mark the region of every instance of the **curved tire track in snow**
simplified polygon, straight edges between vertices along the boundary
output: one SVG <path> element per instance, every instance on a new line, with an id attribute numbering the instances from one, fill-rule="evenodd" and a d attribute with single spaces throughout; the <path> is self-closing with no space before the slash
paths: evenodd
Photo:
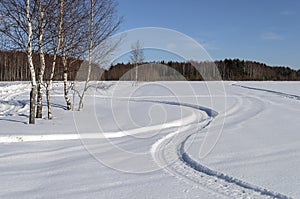
<path id="1" fill-rule="evenodd" d="M 216 196 L 220 196 L 232 198 L 289 198 L 288 196 L 251 184 L 217 171 L 215 171 L 207 167 L 192 159 L 185 151 L 186 147 L 189 143 L 193 135 L 194 135 L 208 126 L 213 122 L 213 118 L 217 115 L 217 112 L 208 108 L 190 104 L 162 101 L 156 101 L 146 100 L 156 103 L 161 103 L 184 106 L 195 109 L 198 111 L 204 111 L 209 117 L 209 119 L 205 119 L 198 124 L 193 124 L 189 127 L 185 127 L 179 132 L 170 133 L 152 145 L 151 151 L 153 158 L 159 166 L 163 168 L 172 175 L 191 184 L 198 189 L 204 189 Z"/>
<path id="2" fill-rule="evenodd" d="M 134 101 L 139 101 L 159 103 L 177 106 L 182 106 L 204 112 L 207 116 L 203 121 L 199 121 L 195 118 L 195 122 L 181 128 L 179 132 L 170 133 L 155 143 L 151 148 L 152 155 L 155 161 L 171 174 L 180 179 L 192 184 L 195 189 L 204 189 L 210 191 L 213 195 L 231 198 L 288 198 L 287 196 L 244 182 L 240 180 L 217 171 L 212 170 L 202 165 L 190 157 L 185 151 L 186 147 L 193 135 L 210 125 L 214 117 L 216 117 L 218 113 L 211 109 L 201 106 L 190 104 L 166 101 L 144 100 L 131 100 Z M 279 95 L 293 99 L 300 100 L 299 96 L 263 89 L 251 88 L 253 87 L 240 86 L 240 87 L 273 93 Z M 70 139 L 80 139 L 77 134 L 75 135 L 61 135 L 61 140 Z M 16 94 L 6 93 L 5 97 L 0 100 L 8 101 L 13 99 Z M 41 137 L 37 136 L 29 139 L 46 140 L 52 140 L 52 136 L 48 137 L 47 136 Z M 11 136 L 12 142 L 23 142 L 28 140 L 21 137 L 12 138 Z M 14 107 L 10 110 L 3 112 L 5 114 L 14 110 L 18 111 L 19 107 Z M 19 93 L 24 92 L 20 87 L 18 90 Z M 57 140 L 57 135 L 54 135 L 55 139 L 53 140 Z M 16 106 L 21 106 L 22 104 L 16 104 Z M 8 109 L 12 107 L 4 107 Z"/>
<path id="3" fill-rule="evenodd" d="M 83 139 L 98 139 L 119 138 L 124 137 L 129 135 L 132 136 L 137 134 L 141 134 L 146 133 L 150 131 L 157 131 L 162 129 L 179 128 L 190 125 L 193 123 L 198 122 L 199 112 L 193 112 L 193 114 L 187 116 L 179 119 L 161 124 L 157 124 L 155 125 L 142 127 L 131 129 L 119 131 L 105 132 L 97 133 L 71 134 L 73 133 L 67 134 L 60 134 L 28 135 L 0 135 L 0 143 L 10 143 L 31 142 L 54 141 L 78 140 Z M 210 109 L 207 109 L 207 112 L 210 112 Z M 218 113 L 212 112 L 213 115 Z"/>
<path id="4" fill-rule="evenodd" d="M 234 184 L 246 189 L 252 190 L 259 193 L 264 196 L 275 198 L 290 198 L 280 193 L 274 192 L 258 186 L 254 185 L 251 184 L 238 179 L 227 175 L 218 171 L 215 171 L 205 166 L 200 164 L 196 161 L 191 158 L 185 151 L 185 148 L 186 142 L 190 137 L 189 135 L 186 140 L 180 145 L 179 152 L 181 160 L 185 162 L 194 169 L 198 171 L 206 174 L 210 176 L 216 177 L 225 181 L 226 182 Z"/>

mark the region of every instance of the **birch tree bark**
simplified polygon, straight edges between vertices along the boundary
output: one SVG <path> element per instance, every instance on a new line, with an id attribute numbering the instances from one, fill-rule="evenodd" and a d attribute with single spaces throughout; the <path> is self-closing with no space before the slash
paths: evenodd
<path id="1" fill-rule="evenodd" d="M 88 14 L 89 18 L 88 22 L 89 28 L 88 34 L 89 36 L 88 49 L 87 47 L 88 53 L 88 63 L 87 74 L 82 92 L 80 92 L 75 90 L 79 98 L 78 110 L 83 109 L 84 99 L 87 91 L 89 87 L 89 83 L 91 78 L 92 63 L 98 62 L 99 68 L 101 64 L 107 57 L 116 47 L 119 42 L 106 46 L 106 43 L 110 36 L 117 30 L 119 26 L 122 21 L 122 19 L 116 16 L 116 6 L 117 6 L 113 0 L 89 0 L 89 6 Z M 93 50 L 97 47 L 97 54 L 93 54 Z"/>
<path id="2" fill-rule="evenodd" d="M 32 24 L 30 10 L 30 0 L 26 0 L 26 12 L 28 31 L 28 45 L 27 50 L 28 64 L 30 69 L 31 77 L 31 83 L 30 102 L 30 108 L 29 123 L 31 124 L 35 124 L 35 111 L 36 87 L 37 83 L 36 82 L 35 69 L 33 64 L 32 53 Z"/>
<path id="3" fill-rule="evenodd" d="M 132 48 L 130 59 L 135 68 L 135 82 L 132 83 L 132 85 L 137 85 L 138 83 L 138 65 L 144 61 L 144 54 L 142 49 L 142 45 L 140 44 L 139 40 L 131 46 L 131 50 Z"/>
<path id="4" fill-rule="evenodd" d="M 29 123 L 34 125 L 35 121 L 36 95 L 36 90 L 37 84 L 36 79 L 35 68 L 33 62 L 33 35 L 37 28 L 35 27 L 36 11 L 36 6 L 37 1 L 23 0 L 24 1 L 6 0 L 1 0 L 0 3 L 1 8 L 0 11 L 0 16 L 2 20 L 0 26 L 0 32 L 6 35 L 7 42 L 7 46 L 9 49 L 20 50 L 27 54 L 26 55 L 27 66 L 30 72 L 31 87 L 30 98 L 30 104 Z"/>
<path id="5" fill-rule="evenodd" d="M 64 96 L 67 108 L 67 110 L 71 110 L 72 108 L 72 103 L 70 98 L 68 94 L 69 94 L 69 90 L 68 75 L 68 65 L 66 56 L 65 51 L 65 39 L 63 35 L 61 41 L 61 46 L 62 58 L 64 71 L 63 75 L 64 87 Z"/>
<path id="6" fill-rule="evenodd" d="M 60 4 L 59 19 L 59 29 L 57 37 L 57 42 L 56 46 L 54 50 L 53 58 L 51 70 L 49 81 L 47 84 L 46 91 L 47 104 L 48 114 L 48 119 L 52 119 L 53 118 L 52 111 L 50 95 L 51 94 L 50 92 L 53 86 L 53 80 L 55 69 L 57 58 L 58 53 L 60 48 L 61 43 L 63 22 L 64 4 L 64 0 L 60 0 Z"/>
<path id="7" fill-rule="evenodd" d="M 43 79 L 45 68 L 45 58 L 43 50 L 43 45 L 44 27 L 44 21 L 45 11 L 42 4 L 42 1 L 39 1 L 39 13 L 40 15 L 38 27 L 39 31 L 38 40 L 39 54 L 40 60 L 40 64 L 38 76 L 37 93 L 37 107 L 36 118 L 42 118 L 42 106 L 43 108 L 42 102 L 42 98 L 43 92 L 42 94 L 43 83 Z"/>
<path id="8" fill-rule="evenodd" d="M 80 97 L 79 105 L 78 110 L 84 109 L 83 108 L 83 103 L 86 91 L 87 91 L 89 82 L 90 80 L 90 76 L 92 63 L 93 49 L 93 37 L 94 19 L 94 0 L 90 0 L 91 5 L 90 10 L 90 16 L 89 33 L 89 46 L 88 63 L 88 69 L 87 76 L 84 87 L 82 94 Z"/>

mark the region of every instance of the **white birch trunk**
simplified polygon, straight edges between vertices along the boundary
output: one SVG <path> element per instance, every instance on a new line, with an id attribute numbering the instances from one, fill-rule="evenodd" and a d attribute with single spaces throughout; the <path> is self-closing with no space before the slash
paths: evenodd
<path id="1" fill-rule="evenodd" d="M 135 67 L 135 84 L 137 87 L 138 83 L 138 65 L 136 62 Z"/>
<path id="2" fill-rule="evenodd" d="M 65 51 L 64 48 L 65 46 L 64 37 L 62 37 L 61 42 L 62 55 L 64 71 L 63 77 L 64 85 L 64 96 L 66 103 L 67 110 L 71 110 L 72 108 L 72 103 L 70 98 L 68 94 L 69 92 L 68 74 L 68 70 L 67 59 L 65 55 Z"/>
<path id="3" fill-rule="evenodd" d="M 53 80 L 55 69 L 57 57 L 58 52 L 59 52 L 61 40 L 62 34 L 63 19 L 64 5 L 64 0 L 60 0 L 60 4 L 59 29 L 57 45 L 55 49 L 54 55 L 53 58 L 52 65 L 49 82 L 48 82 L 46 90 L 47 105 L 48 113 L 48 119 L 52 119 L 53 118 L 52 111 L 51 103 L 50 98 L 50 92 L 52 88 L 53 84 Z"/>
<path id="4" fill-rule="evenodd" d="M 80 97 L 79 105 L 78 109 L 79 111 L 83 109 L 83 103 L 85 94 L 88 88 L 88 84 L 90 80 L 91 67 L 92 63 L 93 49 L 93 35 L 94 17 L 94 0 L 91 0 L 90 20 L 90 28 L 89 32 L 90 36 L 89 43 L 89 48 L 88 65 L 88 70 L 87 77 L 83 91 L 82 95 Z"/>
<path id="5" fill-rule="evenodd" d="M 42 106 L 43 108 L 42 101 L 42 95 L 43 95 L 42 91 L 43 83 L 43 79 L 45 68 L 45 59 L 43 49 L 43 44 L 44 26 L 44 13 L 41 2 L 39 2 L 39 8 L 40 14 L 39 27 L 40 31 L 38 41 L 39 51 L 40 61 L 40 65 L 38 77 L 37 94 L 37 108 L 36 117 L 38 118 L 42 118 Z"/>
<path id="6" fill-rule="evenodd" d="M 132 50 L 132 56 L 130 58 L 133 64 L 134 64 L 135 70 L 135 80 L 132 79 L 132 86 L 137 86 L 138 84 L 138 65 L 143 62 L 144 57 L 143 52 L 141 48 L 142 48 L 140 44 L 139 40 L 131 46 Z"/>
<path id="7" fill-rule="evenodd" d="M 37 85 L 36 80 L 35 71 L 33 63 L 32 54 L 32 25 L 30 13 L 30 0 L 26 0 L 26 14 L 27 18 L 28 34 L 28 42 L 27 51 L 28 63 L 31 75 L 31 86 L 32 84 L 30 95 L 30 109 L 29 120 L 29 124 L 35 124 L 35 112 L 36 86 Z"/>

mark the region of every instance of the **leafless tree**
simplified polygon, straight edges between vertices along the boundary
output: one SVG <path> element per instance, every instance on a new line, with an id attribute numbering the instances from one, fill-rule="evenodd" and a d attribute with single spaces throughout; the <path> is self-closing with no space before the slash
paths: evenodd
<path id="1" fill-rule="evenodd" d="M 64 0 L 60 0 L 59 10 L 58 27 L 58 32 L 56 38 L 55 40 L 54 38 L 54 48 L 52 64 L 51 71 L 50 75 L 49 80 L 47 83 L 46 92 L 47 103 L 48 115 L 48 119 L 52 119 L 53 118 L 52 111 L 50 96 L 50 92 L 52 88 L 53 84 L 53 80 L 55 69 L 57 58 L 60 48 L 61 44 L 62 32 L 63 20 L 64 8 L 64 4 L 65 4 Z M 56 22 L 53 23 L 56 24 Z M 55 32 L 54 30 L 53 32 Z"/>
<path id="2" fill-rule="evenodd" d="M 89 81 L 90 81 L 90 77 L 92 64 L 92 60 L 93 46 L 93 40 L 94 22 L 94 16 L 95 6 L 95 2 L 94 0 L 90 0 L 91 5 L 90 6 L 90 14 L 89 31 L 89 42 L 88 59 L 88 68 L 87 75 L 85 83 L 82 94 L 78 96 L 80 96 L 80 98 L 78 110 L 81 110 L 83 107 L 83 102 L 84 96 L 87 90 Z"/>
<path id="3" fill-rule="evenodd" d="M 68 67 L 73 60 L 84 59 L 87 55 L 88 63 L 88 73 L 83 93 L 78 95 L 80 98 L 80 110 L 83 106 L 84 93 L 87 89 L 90 78 L 93 55 L 93 50 L 98 46 L 105 46 L 106 40 L 116 31 L 122 21 L 116 14 L 116 3 L 112 0 L 28 0 L 0 0 L 0 36 L 5 42 L 1 42 L 1 46 L 5 49 L 16 49 L 27 54 L 28 64 L 31 76 L 30 111 L 29 123 L 35 123 L 35 117 L 42 117 L 42 91 L 45 67 L 45 53 L 53 55 L 53 58 L 51 71 L 46 90 L 48 110 L 48 119 L 52 118 L 50 98 L 50 91 L 52 87 L 55 68 L 58 56 L 62 57 L 64 68 L 64 90 L 67 108 L 71 110 L 71 101 L 68 95 Z M 34 66 L 33 53 L 38 53 L 40 62 L 39 67 Z M 37 103 L 37 112 L 35 107 L 36 101 L 36 90 L 38 90 Z M 110 46 L 108 50 L 102 52 L 109 52 L 116 46 Z M 37 67 L 38 76 L 34 73 Z"/>
<path id="4" fill-rule="evenodd" d="M 35 122 L 35 104 L 36 92 L 36 88 L 37 82 L 36 84 L 35 69 L 33 63 L 32 54 L 33 50 L 32 49 L 32 42 L 33 44 L 32 37 L 32 17 L 30 7 L 30 0 L 26 0 L 26 12 L 28 31 L 28 37 L 27 35 L 28 40 L 27 53 L 28 58 L 28 62 L 31 74 L 31 82 L 32 86 L 30 94 L 30 113 L 29 122 L 30 124 L 34 124 Z"/>
<path id="5" fill-rule="evenodd" d="M 0 26 L 0 31 L 9 41 L 6 47 L 12 49 L 17 49 L 27 53 L 27 57 L 28 65 L 30 70 L 31 78 L 30 106 L 29 123 L 34 125 L 35 121 L 35 117 L 36 89 L 37 84 L 36 79 L 35 68 L 33 63 L 34 39 L 33 37 L 35 29 L 37 9 L 37 1 L 23 0 L 18 1 L 12 0 L 2 0 L 0 3 L 1 8 L 0 11 L 0 18 L 2 18 L 2 22 Z"/>
<path id="6" fill-rule="evenodd" d="M 49 31 L 49 21 L 54 20 L 53 13 L 51 12 L 55 9 L 52 7 L 57 6 L 55 0 L 37 0 L 38 8 L 37 21 L 37 31 L 36 31 L 38 43 L 39 56 L 40 60 L 40 64 L 38 68 L 37 91 L 37 104 L 36 117 L 38 118 L 42 118 L 42 109 L 43 107 L 42 102 L 43 90 L 42 92 L 44 75 L 46 65 L 45 61 L 44 48 L 45 46 L 48 47 L 48 43 L 50 38 L 49 33 L 46 36 L 46 40 L 44 36 L 45 35 L 45 31 Z"/>
<path id="7" fill-rule="evenodd" d="M 138 81 L 138 65 L 142 63 L 144 60 L 144 53 L 142 47 L 142 45 L 141 45 L 139 40 L 135 42 L 131 47 L 132 51 L 131 52 L 130 60 L 133 65 L 134 63 L 135 71 L 135 83 L 132 83 L 136 85 L 137 85 Z"/>
<path id="8" fill-rule="evenodd" d="M 118 42 L 114 44 L 109 46 L 105 45 L 110 36 L 117 30 L 122 20 L 122 19 L 116 16 L 116 5 L 113 0 L 88 0 L 85 2 L 89 2 L 87 5 L 89 12 L 89 38 L 88 55 L 88 59 L 87 74 L 82 92 L 77 91 L 79 90 L 74 91 L 78 94 L 79 99 L 79 103 L 78 110 L 81 110 L 83 108 L 84 100 L 85 95 L 89 87 L 90 78 L 92 65 L 95 60 L 103 59 L 115 49 Z M 98 53 L 94 56 L 94 50 L 101 46 L 107 48 L 95 51 Z"/>
<path id="9" fill-rule="evenodd" d="M 80 0 L 76 0 L 70 1 L 60 0 L 59 24 L 54 22 L 52 27 L 55 29 L 51 32 L 56 32 L 56 39 L 54 39 L 54 49 L 53 53 L 54 53 L 50 79 L 47 86 L 47 92 L 48 118 L 51 119 L 52 115 L 50 99 L 50 91 L 52 87 L 55 68 L 57 56 L 60 55 L 62 60 L 63 68 L 64 95 L 65 100 L 67 109 L 69 110 L 73 107 L 70 99 L 68 95 L 69 91 L 68 75 L 69 69 L 69 65 L 71 65 L 70 58 L 74 60 L 82 59 L 84 55 L 87 48 L 87 44 L 88 40 L 87 38 L 88 34 L 87 26 L 88 14 L 84 1 Z M 58 33 L 55 28 L 58 26 L 59 28 Z"/>
<path id="10" fill-rule="evenodd" d="M 69 85 L 68 78 L 69 66 L 73 63 L 70 63 L 69 58 L 72 57 L 76 59 L 82 59 L 84 56 L 89 43 L 88 39 L 89 31 L 88 25 L 89 15 L 89 10 L 86 6 L 85 1 L 79 0 L 75 0 L 73 1 L 68 1 L 66 11 L 64 15 L 63 32 L 62 37 L 61 50 L 61 54 L 63 62 L 64 72 L 63 76 L 64 84 L 64 96 L 68 110 L 72 109 L 72 105 L 71 100 L 69 96 Z"/>

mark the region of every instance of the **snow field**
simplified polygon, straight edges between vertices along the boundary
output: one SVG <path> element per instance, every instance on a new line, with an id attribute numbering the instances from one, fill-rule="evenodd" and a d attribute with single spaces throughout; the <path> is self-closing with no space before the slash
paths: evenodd
<path id="1" fill-rule="evenodd" d="M 219 82 L 211 82 L 209 86 L 203 82 L 158 82 L 142 83 L 137 87 L 132 87 L 130 82 L 106 82 L 113 85 L 107 90 L 96 89 L 90 92 L 84 110 L 80 112 L 68 112 L 62 109 L 64 104 L 60 82 L 54 88 L 54 112 L 55 116 L 54 121 L 38 120 L 35 126 L 26 125 L 28 112 L 27 99 L 30 85 L 22 83 L 1 83 L 0 124 L 0 159 L 1 197 L 19 197 L 24 196 L 49 198 L 53 197 L 68 198 L 96 197 L 105 198 L 133 198 L 145 196 L 159 198 L 277 198 L 300 197 L 299 186 L 300 146 L 298 133 L 299 125 L 299 94 L 295 82 L 224 82 L 226 94 L 225 100 Z M 221 129 L 223 134 L 216 133 Z M 130 194 L 133 189 L 139 190 Z"/>

